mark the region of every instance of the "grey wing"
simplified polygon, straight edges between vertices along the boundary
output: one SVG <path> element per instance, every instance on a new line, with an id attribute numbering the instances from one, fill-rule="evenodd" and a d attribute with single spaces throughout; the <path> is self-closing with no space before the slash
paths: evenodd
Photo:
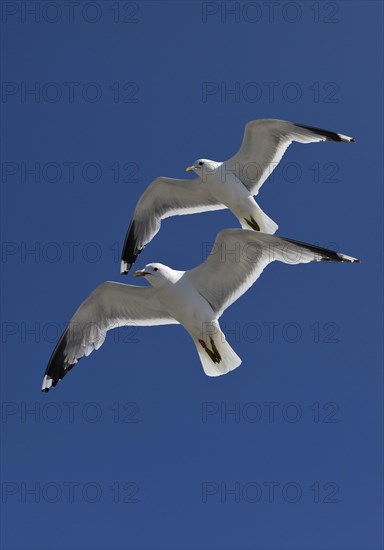
<path id="1" fill-rule="evenodd" d="M 275 260 L 290 264 L 306 263 L 316 261 L 356 262 L 355 258 L 341 254 L 309 244 L 249 230 L 241 229 L 227 229 L 218 233 L 211 252 L 207 259 L 197 267 L 187 272 L 186 275 L 201 295 L 208 301 L 218 318 L 226 309 L 249 289 L 259 277 L 267 265 Z"/>
<path id="2" fill-rule="evenodd" d="M 218 203 L 211 195 L 206 185 L 202 183 L 200 177 L 192 180 L 160 177 L 153 181 L 140 198 L 135 209 L 133 217 L 127 232 L 121 258 L 121 273 L 126 274 L 146 244 L 150 242 L 160 229 L 161 220 L 171 216 L 198 213 L 210 210 L 219 210 L 227 208 L 222 204 Z"/>
<path id="3" fill-rule="evenodd" d="M 100 348 L 105 339 L 107 331 L 117 327 L 133 325 L 137 326 L 152 325 L 178 324 L 176 320 L 167 313 L 158 301 L 155 291 L 152 287 L 140 287 L 110 282 L 105 282 L 96 288 L 79 307 L 72 318 L 53 352 L 45 372 L 41 391 L 47 391 L 58 383 L 74 365 L 83 357 Z"/>
<path id="4" fill-rule="evenodd" d="M 242 144 L 238 152 L 225 163 L 227 170 L 235 173 L 252 194 L 256 195 L 264 182 L 279 163 L 290 144 L 295 141 L 301 143 L 309 143 L 323 141 L 354 142 L 354 138 L 327 130 L 276 119 L 261 119 L 248 122 L 245 128 Z"/>

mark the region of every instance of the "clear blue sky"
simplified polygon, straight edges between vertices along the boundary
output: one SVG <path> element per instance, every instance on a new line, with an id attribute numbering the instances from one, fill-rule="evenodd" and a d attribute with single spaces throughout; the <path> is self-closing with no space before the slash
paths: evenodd
<path id="1" fill-rule="evenodd" d="M 231 550 L 377 550 L 382 547 L 382 374 L 381 370 L 382 302 L 382 118 L 381 41 L 382 3 L 373 1 L 307 2 L 259 2 L 80 2 L 81 6 L 41 2 L 3 2 L 2 103 L 2 413 L 2 549 L 7 550 Z M 133 284 L 133 278 L 119 276 L 119 254 L 135 203 L 150 181 L 158 175 L 185 177 L 184 168 L 199 157 L 225 160 L 239 147 L 245 122 L 258 118 L 282 118 L 354 135 L 356 144 L 293 145 L 259 195 L 260 206 L 280 225 L 278 234 L 334 248 L 361 258 L 362 265 L 315 264 L 291 267 L 277 263 L 269 266 L 255 286 L 223 315 L 222 326 L 244 364 L 230 375 L 216 379 L 205 377 L 190 337 L 178 326 L 118 330 L 109 336 L 102 348 L 81 362 L 52 393 L 40 394 L 42 374 L 61 330 L 90 290 L 106 279 Z M 199 264 L 218 231 L 238 224 L 229 211 L 169 219 L 138 260 L 138 267 L 155 260 L 183 270 Z"/>

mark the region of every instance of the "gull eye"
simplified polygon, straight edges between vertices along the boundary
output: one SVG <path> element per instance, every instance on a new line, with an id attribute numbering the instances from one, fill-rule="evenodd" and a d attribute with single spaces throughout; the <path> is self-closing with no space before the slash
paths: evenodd
<path id="1" fill-rule="evenodd" d="M 200 166 L 202 166 L 204 164 L 201 160 L 198 164 Z"/>
<path id="2" fill-rule="evenodd" d="M 154 271 L 158 271 L 158 268 L 156 267 L 155 266 Z"/>

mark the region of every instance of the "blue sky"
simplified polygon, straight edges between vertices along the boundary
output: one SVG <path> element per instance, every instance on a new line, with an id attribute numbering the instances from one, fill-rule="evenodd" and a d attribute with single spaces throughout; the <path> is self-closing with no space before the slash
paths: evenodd
<path id="1" fill-rule="evenodd" d="M 2 548 L 9 550 L 164 550 L 376 550 L 382 547 L 382 315 L 382 76 L 381 2 L 190 2 L 81 2 L 79 6 L 63 2 L 2 2 L 2 369 Z M 325 143 L 291 147 L 259 195 L 259 204 L 279 225 L 279 234 L 333 248 L 361 258 L 362 265 L 311 264 L 293 267 L 276 263 L 268 267 L 256 285 L 224 314 L 221 325 L 244 364 L 232 374 L 213 380 L 204 375 L 190 337 L 177 326 L 117 330 L 109 335 L 102 348 L 81 362 L 52 393 L 40 394 L 41 377 L 60 332 L 89 291 L 105 280 L 133 283 L 132 277 L 119 276 L 120 251 L 135 203 L 152 178 L 161 175 L 184 178 L 185 167 L 201 156 L 223 161 L 238 149 L 246 121 L 258 118 L 280 118 L 318 126 L 356 137 L 356 144 Z M 138 260 L 137 267 L 154 260 L 185 270 L 199 264 L 220 229 L 238 226 L 232 213 L 224 211 L 169 219 Z"/>

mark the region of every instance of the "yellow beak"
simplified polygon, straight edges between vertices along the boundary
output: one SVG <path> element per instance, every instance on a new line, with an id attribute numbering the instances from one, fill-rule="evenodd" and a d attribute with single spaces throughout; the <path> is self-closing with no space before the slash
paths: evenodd
<path id="1" fill-rule="evenodd" d="M 189 166 L 186 168 L 186 172 L 193 171 L 195 167 L 192 165 L 193 166 Z"/>
<path id="2" fill-rule="evenodd" d="M 134 276 L 137 277 L 142 277 L 148 274 L 144 269 L 140 270 L 136 270 L 134 273 Z"/>

